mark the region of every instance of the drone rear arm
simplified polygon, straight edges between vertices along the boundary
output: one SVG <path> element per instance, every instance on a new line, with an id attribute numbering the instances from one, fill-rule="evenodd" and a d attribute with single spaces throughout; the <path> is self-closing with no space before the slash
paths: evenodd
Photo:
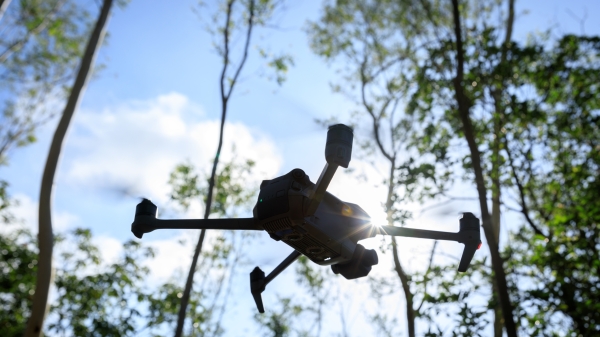
<path id="1" fill-rule="evenodd" d="M 419 238 L 432 239 L 437 240 L 458 241 L 460 242 L 461 237 L 460 233 L 444 232 L 438 231 L 415 229 L 411 228 L 388 226 L 379 226 L 380 230 L 384 233 L 379 233 L 385 235 Z"/>
<path id="2" fill-rule="evenodd" d="M 475 253 L 481 247 L 480 232 L 480 227 L 479 220 L 471 213 L 466 212 L 460 220 L 460 228 L 458 233 L 436 231 L 390 226 L 381 226 L 378 234 L 396 236 L 400 236 L 441 240 L 456 241 L 465 244 L 462 256 L 459 264 L 458 271 L 462 272 L 466 271 Z"/>
<path id="3" fill-rule="evenodd" d="M 264 313 L 264 308 L 262 300 L 261 293 L 265 290 L 266 286 L 270 282 L 297 259 L 303 254 L 297 251 L 293 251 L 290 255 L 275 268 L 270 274 L 265 277 L 265 273 L 257 266 L 250 274 L 250 280 L 251 292 L 260 313 Z"/>

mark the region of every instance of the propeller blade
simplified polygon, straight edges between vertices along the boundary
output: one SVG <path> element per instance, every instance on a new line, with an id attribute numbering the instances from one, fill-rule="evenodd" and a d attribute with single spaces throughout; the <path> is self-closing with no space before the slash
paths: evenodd
<path id="1" fill-rule="evenodd" d="M 261 295 L 262 291 L 264 291 L 265 287 L 265 274 L 259 267 L 255 267 L 255 268 L 250 274 L 250 280 L 251 292 L 258 310 L 261 313 L 265 313 Z"/>
<path id="2" fill-rule="evenodd" d="M 481 244 L 481 243 L 477 244 L 467 243 L 469 244 L 465 244 L 465 246 L 458 269 L 459 272 L 466 272 L 469 266 L 469 265 L 473 258 L 475 253 L 479 248 Z"/>

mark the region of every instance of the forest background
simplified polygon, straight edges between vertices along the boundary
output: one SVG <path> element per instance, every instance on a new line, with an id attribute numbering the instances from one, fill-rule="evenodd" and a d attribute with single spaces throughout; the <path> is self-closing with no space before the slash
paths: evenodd
<path id="1" fill-rule="evenodd" d="M 162 230 L 128 244 L 135 205 L 143 195 L 158 204 L 160 217 L 202 217 L 206 183 L 217 142 L 222 101 L 218 83 L 222 62 L 218 27 L 225 11 L 223 4 L 186 2 L 135 1 L 114 10 L 108 25 L 109 37 L 100 51 L 95 70 L 71 125 L 55 180 L 54 211 L 56 285 L 51 290 L 45 334 L 166 335 L 175 329 L 178 305 L 198 232 Z M 380 15 L 371 28 L 351 35 L 344 45 L 342 32 L 331 38 L 341 26 L 361 27 L 360 15 L 372 4 L 349 1 L 325 8 L 323 4 L 283 2 L 254 30 L 247 60 L 229 106 L 213 216 L 248 216 L 259 181 L 281 175 L 299 166 L 315 180 L 323 165 L 324 125 L 338 120 L 356 126 L 355 154 L 349 172 L 337 175 L 329 190 L 343 200 L 360 204 L 376 223 L 455 231 L 462 211 L 470 211 L 483 218 L 468 148 L 458 125 L 443 123 L 445 105 L 453 111 L 452 95 L 433 95 L 434 90 L 457 89 L 445 77 L 396 69 L 415 69 L 414 64 L 389 62 L 400 76 L 381 79 L 384 89 L 371 89 L 373 104 L 363 102 L 359 92 L 391 53 L 353 39 L 380 36 L 392 41 L 402 30 L 406 39 L 438 38 L 427 52 L 440 56 L 450 52 L 452 61 L 435 65 L 442 75 L 456 70 L 453 31 L 452 1 L 440 5 L 436 23 L 417 31 L 412 20 L 427 9 L 415 5 L 402 21 Z M 505 118 L 506 147 L 515 151 L 512 157 L 498 144 L 501 167 L 494 177 L 493 165 L 483 168 L 490 189 L 489 204 L 493 210 L 494 179 L 502 182 L 500 240 L 516 328 L 523 335 L 589 335 L 599 330 L 592 300 L 599 290 L 588 286 L 598 283 L 598 211 L 593 204 L 598 178 L 598 104 L 597 99 L 598 43 L 595 39 L 563 42 L 568 34 L 597 37 L 599 31 L 590 19 L 600 8 L 590 2 L 521 2 L 515 2 L 512 40 L 524 49 L 505 49 L 514 66 L 509 77 L 522 79 L 529 92 L 556 92 L 542 99 L 508 91 L 504 112 L 521 111 L 525 122 Z M 268 314 L 257 316 L 246 281 L 254 265 L 270 271 L 291 249 L 264 236 L 208 232 L 184 327 L 184 335 L 344 335 L 497 335 L 505 322 L 495 296 L 488 248 L 478 251 L 472 273 L 459 278 L 453 270 L 462 245 L 408 239 L 367 241 L 365 247 L 377 249 L 381 260 L 367 279 L 348 281 L 303 260 L 278 278 L 263 295 Z M 28 111 L 27 98 L 50 112 L 39 127 L 2 153 L 3 209 L 6 218 L 2 228 L 3 307 L 2 330 L 19 336 L 28 317 L 36 266 L 35 241 L 40 180 L 51 138 L 66 100 L 62 88 L 72 77 L 100 6 L 96 1 L 60 2 L 61 10 L 73 4 L 73 13 L 89 12 L 89 16 L 71 17 L 80 38 L 74 38 L 70 58 L 54 58 L 68 70 L 42 98 L 21 93 L 14 111 L 4 106 L 3 126 L 9 125 L 11 115 Z M 491 40 L 501 46 L 507 29 L 499 18 L 508 18 L 509 2 L 481 1 L 462 8 L 469 87 L 499 86 L 484 79 L 494 76 L 485 66 L 473 67 L 472 50 L 503 54 L 477 42 L 476 35 L 485 36 L 485 25 L 465 28 L 489 14 L 500 29 Z M 388 178 L 389 160 L 375 143 L 373 126 L 391 116 L 386 111 L 372 122 L 369 108 L 376 112 L 389 99 L 400 115 L 412 113 L 413 130 L 428 130 L 426 120 L 435 121 L 435 133 L 398 137 L 389 145 L 399 151 L 398 159 L 418 158 L 414 164 L 398 163 L 392 180 Z M 471 98 L 483 158 L 493 164 L 494 129 L 496 113 L 486 122 L 486 102 L 477 107 L 478 94 L 473 90 Z M 245 1 L 239 1 L 239 30 L 231 42 L 235 57 L 243 56 Z M 374 48 L 381 58 L 370 59 L 373 73 L 361 78 L 365 66 L 352 46 Z M 431 170 L 426 153 L 439 154 L 446 141 L 453 161 Z M 22 3 L 12 2 L 3 18 L 3 47 L 11 44 L 10 16 Z M 573 206 L 536 193 L 553 189 L 583 190 L 579 195 L 552 193 L 573 201 Z M 10 90 L 10 63 L 4 60 L 2 98 L 9 103 L 15 93 Z M 550 69 L 566 84 L 574 77 L 584 88 L 543 87 L 551 82 Z M 544 129 L 550 123 L 574 131 L 563 139 Z M 549 181 L 535 180 L 537 166 L 548 175 Z M 491 7 L 478 18 L 473 15 L 481 3 Z M 535 44 L 547 47 L 548 54 L 524 48 Z M 584 238 L 592 244 L 583 248 L 565 242 L 578 242 Z M 583 159 L 559 150 L 563 147 L 585 155 Z M 567 261 L 544 269 L 547 259 Z M 397 182 L 393 202 L 389 197 L 390 182 Z M 549 147 L 527 151 L 528 145 L 540 143 Z M 525 167 L 529 157 L 536 159 L 534 169 Z M 559 224 L 574 223 L 575 234 Z M 409 134 L 396 119 L 396 131 Z M 534 135 L 526 132 L 532 124 L 540 131 Z M 533 109 L 527 100 L 545 103 Z M 535 62 L 548 65 L 550 70 L 536 68 Z M 578 309 L 563 299 L 574 298 Z M 539 285 L 556 291 L 539 292 Z M 561 114 L 574 119 L 551 119 Z M 518 136 L 531 142 L 514 143 Z M 566 47 L 582 45 L 575 53 Z M 547 150 L 551 157 L 535 157 Z M 425 55 L 415 48 L 415 59 Z"/>

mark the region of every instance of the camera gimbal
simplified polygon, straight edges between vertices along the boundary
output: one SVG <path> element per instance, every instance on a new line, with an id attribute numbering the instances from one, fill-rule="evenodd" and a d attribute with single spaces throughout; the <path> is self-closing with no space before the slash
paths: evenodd
<path id="1" fill-rule="evenodd" d="M 157 208 L 150 200 L 145 199 L 137 205 L 134 221 L 131 227 L 133 234 L 138 238 L 157 229 L 205 229 L 228 230 L 265 230 L 275 241 L 282 241 L 295 250 L 267 276 L 258 266 L 250 274 L 250 288 L 259 312 L 264 313 L 261 294 L 272 280 L 302 255 L 320 265 L 330 265 L 333 273 L 343 275 L 347 280 L 367 276 L 372 266 L 378 264 L 378 257 L 374 250 L 364 248 L 358 241 L 378 235 L 385 235 L 455 241 L 465 245 L 458 269 L 461 273 L 466 271 L 476 251 L 481 245 L 479 220 L 471 213 L 464 213 L 460 221 L 459 231 L 455 233 L 390 226 L 378 226 L 371 224 L 369 216 L 362 208 L 355 204 L 344 202 L 326 191 L 339 165 L 347 169 L 351 158 L 353 135 L 352 129 L 342 124 L 329 126 L 325 151 L 326 164 L 316 184 L 312 183 L 303 170 L 295 169 L 284 175 L 272 180 L 265 180 L 261 183 L 258 200 L 253 210 L 253 217 L 232 219 L 189 219 L 165 220 L 156 218 Z"/>

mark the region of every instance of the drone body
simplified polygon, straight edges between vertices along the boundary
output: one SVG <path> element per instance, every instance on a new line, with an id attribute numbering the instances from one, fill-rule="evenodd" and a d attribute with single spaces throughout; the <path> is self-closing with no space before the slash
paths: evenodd
<path id="1" fill-rule="evenodd" d="M 475 252 L 481 244 L 479 220 L 470 213 L 465 213 L 460 222 L 460 230 L 456 233 L 434 231 L 388 226 L 375 226 L 371 224 L 369 215 L 358 205 L 341 201 L 326 190 L 338 166 L 348 167 L 351 155 L 353 134 L 350 128 L 340 123 L 329 127 L 325 152 L 327 163 L 316 184 L 312 182 L 302 169 L 295 169 L 284 175 L 271 180 L 264 180 L 261 185 L 257 203 L 253 210 L 253 218 L 188 220 L 162 220 L 156 218 L 157 207 L 145 198 L 137 207 L 135 218 L 132 224 L 132 232 L 140 239 L 144 233 L 163 228 L 190 229 L 265 230 L 274 240 L 284 242 L 295 250 L 267 276 L 258 266 L 250 274 L 251 291 L 259 312 L 264 313 L 261 295 L 267 284 L 299 257 L 304 254 L 312 261 L 320 265 L 330 265 L 333 272 L 350 279 L 367 276 L 373 266 L 379 262 L 375 250 L 365 249 L 358 241 L 380 234 L 387 235 L 457 241 L 466 245 L 458 269 L 465 272 Z"/>

